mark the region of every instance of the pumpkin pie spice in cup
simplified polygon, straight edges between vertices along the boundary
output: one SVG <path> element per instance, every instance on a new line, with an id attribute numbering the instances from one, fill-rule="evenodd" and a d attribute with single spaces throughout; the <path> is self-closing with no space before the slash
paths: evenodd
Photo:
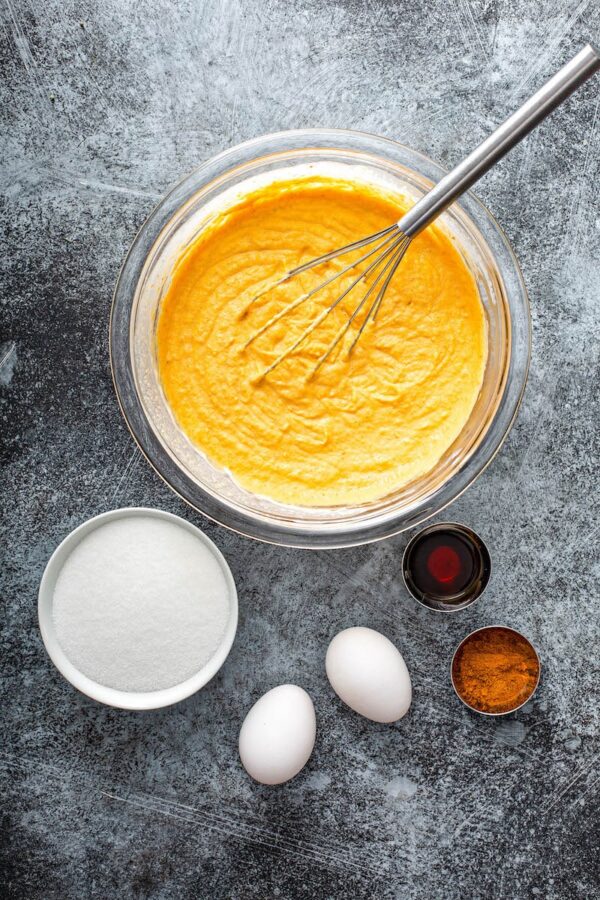
<path id="1" fill-rule="evenodd" d="M 463 640 L 455 652 L 451 666 L 452 683 L 459 698 L 472 710 L 489 715 L 502 715 L 516 710 L 525 704 L 533 695 L 539 682 L 541 665 L 538 655 L 530 641 L 514 629 L 502 626 L 489 626 L 474 631 Z"/>

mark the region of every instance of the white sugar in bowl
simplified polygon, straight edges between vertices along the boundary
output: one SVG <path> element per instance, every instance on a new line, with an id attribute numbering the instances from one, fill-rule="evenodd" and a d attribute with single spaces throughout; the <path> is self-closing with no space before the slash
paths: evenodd
<path id="1" fill-rule="evenodd" d="M 179 702 L 205 685 L 217 672 L 229 653 L 237 630 L 238 606 L 236 587 L 227 562 L 212 541 L 196 527 L 180 517 L 156 509 L 129 508 L 110 511 L 85 522 L 68 535 L 51 556 L 43 575 L 39 592 L 38 611 L 41 634 L 49 656 L 64 677 L 86 695 L 105 704 L 126 709 L 153 709 Z"/>

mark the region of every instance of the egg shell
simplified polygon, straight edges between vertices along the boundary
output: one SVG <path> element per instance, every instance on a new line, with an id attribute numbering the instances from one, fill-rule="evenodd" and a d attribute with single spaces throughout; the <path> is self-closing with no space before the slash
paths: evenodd
<path id="1" fill-rule="evenodd" d="M 299 773 L 306 764 L 313 750 L 316 734 L 316 718 L 313 703 L 306 691 L 296 685 L 286 684 L 274 688 L 262 696 L 249 711 L 242 725 L 239 738 L 239 751 L 242 764 L 250 776 L 263 784 L 274 785 L 286 782 Z"/>
<path id="2" fill-rule="evenodd" d="M 330 643 L 326 657 L 326 672 L 332 687 L 341 700 L 361 715 L 376 722 L 387 723 L 403 718 L 409 708 L 413 697 L 410 676 L 402 655 L 389 639 L 375 630 L 364 627 L 351 627 L 337 634 Z"/>

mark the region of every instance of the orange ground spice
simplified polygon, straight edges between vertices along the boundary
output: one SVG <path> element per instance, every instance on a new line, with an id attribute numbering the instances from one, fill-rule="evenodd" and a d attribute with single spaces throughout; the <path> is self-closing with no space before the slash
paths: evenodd
<path id="1" fill-rule="evenodd" d="M 455 687 L 461 698 L 469 705 L 482 712 L 495 713 L 509 712 L 524 703 L 535 689 L 539 676 L 539 661 L 535 652 L 527 640 L 511 629 L 500 627 L 490 627 L 477 632 L 467 638 L 457 652 L 452 665 L 452 675 Z"/>

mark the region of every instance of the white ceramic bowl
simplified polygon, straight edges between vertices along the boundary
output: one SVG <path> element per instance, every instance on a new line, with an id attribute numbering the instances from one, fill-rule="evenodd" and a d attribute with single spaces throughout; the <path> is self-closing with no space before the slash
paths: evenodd
<path id="1" fill-rule="evenodd" d="M 138 710 L 156 709 L 176 703 L 188 697 L 204 686 L 216 673 L 227 658 L 236 634 L 238 617 L 238 601 L 236 588 L 231 571 L 223 555 L 212 541 L 199 529 L 180 517 L 160 510 L 142 507 L 138 508 L 124 508 L 110 511 L 89 519 L 70 533 L 55 550 L 48 562 L 41 581 L 38 600 L 39 623 L 43 641 L 50 658 L 61 673 L 73 686 L 91 698 L 107 705 L 123 709 Z M 136 516 L 160 518 L 184 528 L 204 544 L 221 567 L 229 592 L 228 600 L 230 608 L 228 624 L 221 643 L 207 663 L 191 677 L 180 683 L 166 689 L 144 692 L 129 692 L 107 687 L 91 679 L 76 668 L 60 646 L 55 629 L 52 611 L 53 598 L 56 582 L 64 563 L 80 541 L 97 528 L 112 520 Z"/>

